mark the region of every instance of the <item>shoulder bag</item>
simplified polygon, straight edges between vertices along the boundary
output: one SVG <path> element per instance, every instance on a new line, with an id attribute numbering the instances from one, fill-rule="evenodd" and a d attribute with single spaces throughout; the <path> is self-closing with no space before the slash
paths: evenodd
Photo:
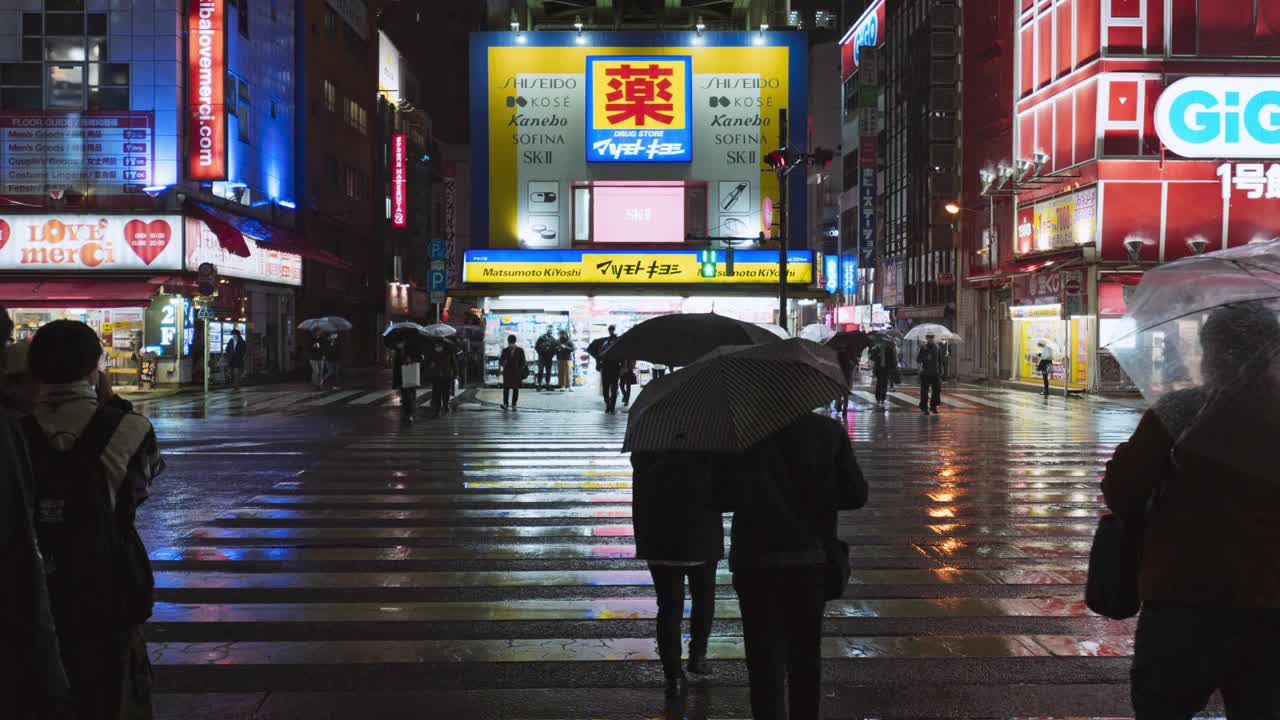
<path id="1" fill-rule="evenodd" d="M 1141 607 L 1140 580 L 1143 546 L 1149 519 L 1155 510 L 1165 489 L 1167 474 L 1173 470 L 1167 465 L 1142 514 L 1127 519 L 1113 513 L 1107 513 L 1100 518 L 1089 555 L 1085 596 L 1086 606 L 1096 614 L 1115 620 L 1127 619 L 1137 615 Z"/>

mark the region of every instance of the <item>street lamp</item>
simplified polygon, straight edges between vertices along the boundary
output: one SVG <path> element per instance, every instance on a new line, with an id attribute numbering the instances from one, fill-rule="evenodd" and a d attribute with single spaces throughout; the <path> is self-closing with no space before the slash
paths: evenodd
<path id="1" fill-rule="evenodd" d="M 958 215 L 963 208 L 954 202 L 948 202 L 943 206 L 946 212 L 951 215 Z"/>

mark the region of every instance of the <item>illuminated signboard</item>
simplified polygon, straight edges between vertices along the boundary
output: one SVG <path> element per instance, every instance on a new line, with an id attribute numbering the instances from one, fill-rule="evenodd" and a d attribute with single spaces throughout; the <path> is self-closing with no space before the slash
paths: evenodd
<path id="1" fill-rule="evenodd" d="M 47 187 L 72 188 L 106 195 L 141 194 L 144 188 L 152 184 L 154 160 L 154 115 L 150 112 L 94 112 L 90 113 L 0 113 L 0 195 L 43 195 Z"/>
<path id="2" fill-rule="evenodd" d="M 267 243 L 260 243 L 248 236 L 243 237 L 250 252 L 249 257 L 241 257 L 227 252 L 213 233 L 203 221 L 191 218 L 186 218 L 186 248 L 185 267 L 190 272 L 196 272 L 201 264 L 207 262 L 214 264 L 220 276 L 239 278 L 295 286 L 302 286 L 302 258 L 298 255 L 273 249 Z"/>
<path id="3" fill-rule="evenodd" d="M 604 56 L 586 58 L 587 130 L 586 149 L 588 162 L 688 162 L 692 160 L 692 108 L 689 95 L 692 84 L 692 58 L 675 56 Z"/>
<path id="4" fill-rule="evenodd" d="M 194 180 L 221 180 L 226 178 L 226 163 L 227 159 L 224 81 L 226 73 L 225 52 L 224 0 L 191 0 L 188 11 L 188 75 L 187 79 L 189 115 L 187 164 L 189 177 Z"/>
<path id="5" fill-rule="evenodd" d="M 823 287 L 829 294 L 835 294 L 839 288 L 840 274 L 839 270 L 840 258 L 838 255 L 828 255 L 823 258 L 824 269 L 823 270 Z"/>
<path id="6" fill-rule="evenodd" d="M 1280 77 L 1217 76 L 1183 78 L 1168 86 L 1159 97 L 1153 114 L 1157 134 L 1168 149 L 1185 157 L 1214 158 L 1280 158 Z"/>
<path id="7" fill-rule="evenodd" d="M 877 47 L 884 43 L 885 29 L 885 0 L 877 0 L 868 7 L 840 40 L 842 63 L 842 79 L 847 80 L 858 68 L 861 47 Z"/>
<path id="8" fill-rule="evenodd" d="M 406 134 L 399 133 L 392 136 L 392 207 L 391 218 L 393 227 L 404 228 L 407 224 L 406 179 Z"/>
<path id="9" fill-rule="evenodd" d="M 59 271 L 180 270 L 182 262 L 181 216 L 72 214 L 68 215 L 11 215 L 0 217 L 0 270 L 17 271 Z"/>
<path id="10" fill-rule="evenodd" d="M 464 257 L 464 280 L 475 283 L 614 283 L 647 284 L 757 283 L 776 284 L 778 280 L 778 253 L 771 250 L 735 250 L 735 275 L 727 276 L 724 251 L 716 250 L 717 274 L 713 277 L 702 277 L 698 250 L 646 251 L 608 250 L 604 251 L 553 250 L 469 250 Z M 788 256 L 788 284 L 806 284 L 813 281 L 813 257 L 810 251 L 789 251 Z"/>

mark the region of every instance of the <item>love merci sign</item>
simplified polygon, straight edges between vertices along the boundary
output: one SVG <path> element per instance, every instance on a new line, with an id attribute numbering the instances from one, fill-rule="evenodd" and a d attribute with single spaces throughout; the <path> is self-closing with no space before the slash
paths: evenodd
<path id="1" fill-rule="evenodd" d="M 182 216 L 124 215 L 96 216 L 92 215 L 0 215 L 0 270 L 7 271 L 169 271 L 182 269 Z"/>

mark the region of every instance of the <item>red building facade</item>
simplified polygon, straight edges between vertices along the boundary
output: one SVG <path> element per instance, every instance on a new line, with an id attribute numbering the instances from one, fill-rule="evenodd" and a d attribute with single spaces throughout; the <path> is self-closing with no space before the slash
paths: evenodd
<path id="1" fill-rule="evenodd" d="M 1104 346 L 1125 337 L 1124 298 L 1149 267 L 1193 254 L 1280 236 L 1280 167 L 1269 181 L 1270 163 L 1228 149 L 1202 152 L 1189 144 L 1183 156 L 1168 148 L 1169 121 L 1203 129 L 1209 114 L 1229 139 L 1231 115 L 1224 110 L 1185 105 L 1171 113 L 1161 98 L 1176 80 L 1205 76 L 1208 88 L 1226 91 L 1234 78 L 1280 76 L 1280 0 L 1002 0 L 995 8 L 965 5 L 965 205 L 966 288 L 974 304 L 961 321 L 986 347 L 972 369 L 1006 379 L 1029 379 L 1038 339 L 1050 339 L 1060 348 L 1054 381 L 1078 389 L 1114 389 L 1128 384 Z"/>

